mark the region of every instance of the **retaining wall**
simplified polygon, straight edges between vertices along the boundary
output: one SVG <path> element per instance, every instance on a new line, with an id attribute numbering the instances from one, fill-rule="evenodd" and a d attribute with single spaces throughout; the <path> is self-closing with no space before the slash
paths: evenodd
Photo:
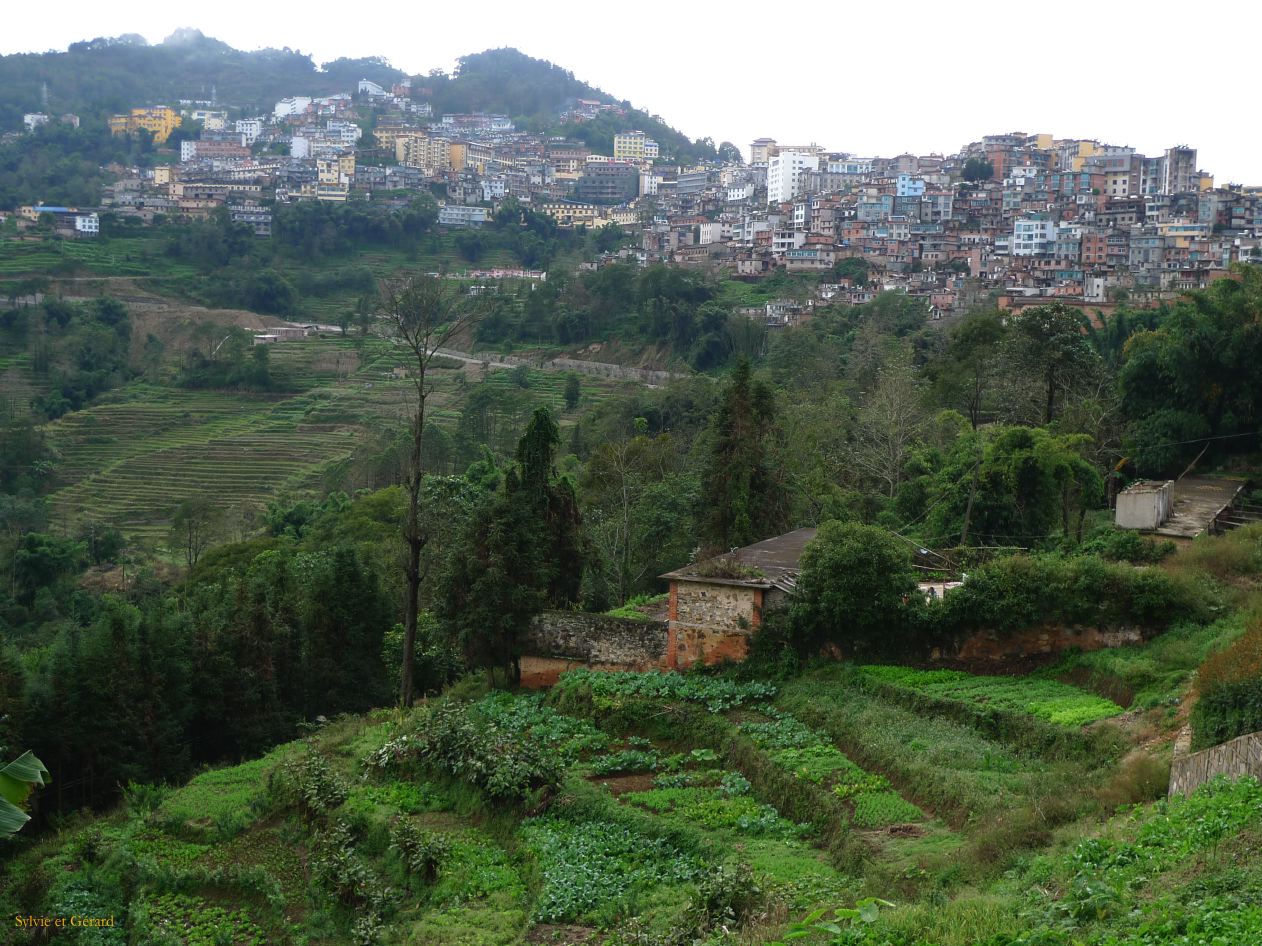
<path id="1" fill-rule="evenodd" d="M 1242 736 L 1223 744 L 1172 760 L 1169 797 L 1177 795 L 1189 795 L 1202 785 L 1219 775 L 1224 775 L 1234 779 L 1248 774 L 1262 780 L 1262 731 Z"/>

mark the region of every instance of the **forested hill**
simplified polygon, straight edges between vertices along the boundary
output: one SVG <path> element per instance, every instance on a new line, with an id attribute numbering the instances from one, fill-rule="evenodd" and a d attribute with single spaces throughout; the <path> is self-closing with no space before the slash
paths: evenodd
<path id="1" fill-rule="evenodd" d="M 381 57 L 338 59 L 318 66 L 309 55 L 287 48 L 244 52 L 194 30 L 181 30 L 156 46 L 133 34 L 74 43 L 66 51 L 0 56 L 0 131 L 20 130 L 25 112 L 75 113 L 93 120 L 144 104 L 173 104 L 180 100 L 214 101 L 246 112 L 269 111 L 277 100 L 290 95 L 320 95 L 354 90 L 357 82 L 366 77 L 388 88 L 406 76 Z M 582 81 L 561 67 L 506 47 L 462 57 L 452 75 L 436 70 L 415 79 L 416 88 L 427 91 L 435 113 L 477 111 L 508 114 L 526 130 L 572 134 L 602 153 L 612 153 L 613 133 L 638 127 L 657 139 L 665 153 L 686 161 L 715 155 L 710 141 L 693 142 L 659 120 Z M 582 124 L 560 125 L 559 114 L 579 98 L 623 106 L 623 114 L 610 112 Z"/>
<path id="2" fill-rule="evenodd" d="M 351 90 L 362 77 L 390 86 L 405 75 L 380 58 L 339 59 L 318 68 L 310 56 L 287 48 L 244 52 L 194 30 L 181 30 L 156 46 L 133 34 L 74 43 L 65 51 L 0 56 L 0 131 L 20 129 L 24 112 L 43 111 L 97 117 L 140 105 L 175 102 L 181 99 L 211 100 L 213 90 L 216 101 L 247 109 L 270 108 L 281 97 L 298 94 L 318 95 Z"/>
<path id="3" fill-rule="evenodd" d="M 435 113 L 481 111 L 511 115 L 520 127 L 537 132 L 553 131 L 579 138 L 600 153 L 612 154 L 612 135 L 620 131 L 640 128 L 660 143 L 663 153 L 684 160 L 716 156 L 713 143 L 703 139 L 693 143 L 687 136 L 654 117 L 576 78 L 572 72 L 550 62 L 530 57 L 513 48 L 500 48 L 462 57 L 453 76 L 434 74 L 417 82 L 432 90 L 431 100 Z M 624 114 L 606 113 L 594 119 L 572 125 L 558 126 L 558 113 L 578 99 L 597 100 L 603 103 L 623 106 Z"/>

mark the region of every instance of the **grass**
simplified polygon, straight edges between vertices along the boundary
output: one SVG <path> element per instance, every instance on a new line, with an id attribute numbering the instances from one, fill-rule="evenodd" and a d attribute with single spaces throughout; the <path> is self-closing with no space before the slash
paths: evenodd
<path id="1" fill-rule="evenodd" d="M 229 824 L 240 828 L 250 820 L 250 813 L 266 798 L 268 777 L 279 764 L 294 752 L 295 744 L 285 744 L 258 759 L 232 767 L 210 770 L 194 777 L 188 783 L 165 798 L 155 811 L 155 819 L 179 831 L 190 831 L 204 836 L 213 829 Z"/>
<path id="2" fill-rule="evenodd" d="M 1017 710 L 1061 726 L 1074 727 L 1119 715 L 1124 710 L 1114 702 L 1052 679 L 1029 679 L 1017 677 L 977 676 L 954 670 L 920 670 L 908 667 L 875 665 L 860 668 L 860 674 L 890 685 L 918 692 L 976 704 Z"/>
<path id="3" fill-rule="evenodd" d="M 928 717 L 888 701 L 846 681 L 845 668 L 824 668 L 789 683 L 782 690 L 776 704 L 820 731 L 858 765 L 885 776 L 916 803 L 957 824 L 1019 805 L 1053 785 L 1054 766 L 989 738 L 969 726 L 943 718 Z"/>
<path id="4" fill-rule="evenodd" d="M 1161 707 L 1173 710 L 1187 690 L 1194 672 L 1209 655 L 1228 646 L 1244 632 L 1247 615 L 1236 612 L 1205 625 L 1179 624 L 1145 644 L 1070 654 L 1040 674 L 1069 680 L 1109 697 L 1123 705 L 1146 709 Z"/>

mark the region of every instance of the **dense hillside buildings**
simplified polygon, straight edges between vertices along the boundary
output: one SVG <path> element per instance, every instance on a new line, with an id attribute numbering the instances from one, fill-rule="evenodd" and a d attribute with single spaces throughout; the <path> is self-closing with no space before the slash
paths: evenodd
<path id="1" fill-rule="evenodd" d="M 1121 294 L 1153 300 L 1224 276 L 1233 262 L 1262 259 L 1262 187 L 1218 186 L 1199 166 L 1196 148 L 1180 143 L 1152 156 L 1106 141 L 1017 132 L 986 135 L 952 154 L 869 156 L 759 137 L 749 145 L 749 159 L 684 164 L 641 129 L 618 130 L 602 147 L 577 139 L 520 131 L 505 114 L 434 114 L 427 89 L 360 81 L 353 91 L 322 97 L 288 96 L 263 115 L 213 103 L 138 107 L 110 121 L 116 134 L 148 130 L 160 144 L 184 123 L 195 130 L 180 144 L 180 163 L 132 173 L 111 189 L 107 207 L 120 215 L 202 217 L 221 205 L 263 237 L 270 232 L 271 201 L 397 201 L 410 191 L 438 195 L 440 227 L 480 227 L 508 199 L 533 208 L 563 227 L 617 226 L 640 234 L 635 258 L 724 271 L 742 279 L 759 279 L 779 270 L 820 275 L 819 299 L 862 301 L 878 288 L 895 288 L 923 296 L 945 318 L 991 295 L 1015 306 L 1046 298 L 1102 306 Z M 579 100 L 558 110 L 557 122 L 575 124 L 628 114 L 622 106 Z M 801 317 L 810 307 L 791 306 L 773 316 L 782 322 Z M 32 113 L 25 124 L 37 129 L 48 117 Z M 87 219 L 76 235 L 91 235 Z"/>

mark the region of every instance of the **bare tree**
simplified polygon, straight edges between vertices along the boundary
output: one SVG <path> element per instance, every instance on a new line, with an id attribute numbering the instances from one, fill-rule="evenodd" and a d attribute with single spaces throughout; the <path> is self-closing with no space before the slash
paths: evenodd
<path id="1" fill-rule="evenodd" d="M 853 464 L 862 473 L 883 484 L 889 498 L 894 496 L 902 479 L 903 466 L 920 434 L 925 419 L 922 407 L 922 399 L 914 369 L 905 361 L 887 365 L 878 372 L 874 389 L 857 412 L 850 457 Z"/>
<path id="2" fill-rule="evenodd" d="M 411 444 L 407 464 L 408 516 L 404 525 L 405 555 L 403 567 L 405 582 L 405 616 L 400 701 L 403 706 L 410 706 L 413 698 L 412 668 L 414 660 L 420 592 L 422 580 L 421 557 L 430 536 L 421 513 L 423 473 L 422 445 L 427 417 L 426 408 L 434 389 L 430 366 L 439 349 L 476 323 L 480 309 L 470 304 L 459 283 L 436 276 L 408 276 L 383 280 L 380 286 L 377 307 L 380 319 L 393 342 L 405 350 L 409 358 L 409 371 L 414 393 L 410 421 Z"/>

